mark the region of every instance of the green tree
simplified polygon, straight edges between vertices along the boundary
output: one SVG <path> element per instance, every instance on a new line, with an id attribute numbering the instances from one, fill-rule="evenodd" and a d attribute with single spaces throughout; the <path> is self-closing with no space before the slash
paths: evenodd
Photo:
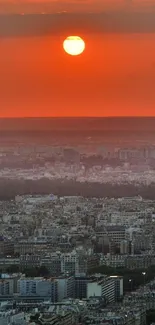
<path id="1" fill-rule="evenodd" d="M 147 325 L 149 325 L 153 323 L 155 323 L 155 310 L 151 310 L 153 309 L 149 310 L 148 309 L 146 316 Z"/>
<path id="2" fill-rule="evenodd" d="M 18 273 L 19 271 L 19 266 L 17 265 L 10 265 L 10 266 L 6 268 L 6 272 L 10 274 L 14 273 Z"/>
<path id="3" fill-rule="evenodd" d="M 41 313 L 36 313 L 35 315 L 31 315 L 30 317 L 30 321 L 33 322 L 37 322 L 39 318 L 40 314 Z"/>
<path id="4" fill-rule="evenodd" d="M 44 266 L 40 266 L 42 267 L 28 268 L 24 269 L 23 273 L 27 276 L 25 277 L 36 277 L 40 276 L 43 277 L 47 277 L 49 274 L 49 270 Z"/>
<path id="5" fill-rule="evenodd" d="M 91 275 L 91 274 L 98 273 L 109 275 L 114 275 L 123 276 L 124 282 L 124 291 L 130 291 L 135 289 L 141 285 L 143 285 L 145 280 L 146 283 L 151 281 L 154 277 L 155 270 L 155 266 L 152 266 L 145 270 L 146 274 L 144 279 L 144 276 L 142 273 L 144 272 L 144 269 L 136 269 L 132 270 L 122 267 L 116 268 L 110 267 L 104 266 L 106 265 L 102 265 L 94 268 L 91 268 L 88 273 Z"/>
<path id="6" fill-rule="evenodd" d="M 50 272 L 49 271 L 43 264 L 38 270 L 39 275 L 44 277 L 48 276 Z"/>
<path id="7" fill-rule="evenodd" d="M 28 268 L 24 269 L 23 273 L 24 273 L 26 277 L 35 277 L 39 276 L 38 268 L 35 268 L 31 267 L 33 268 Z"/>

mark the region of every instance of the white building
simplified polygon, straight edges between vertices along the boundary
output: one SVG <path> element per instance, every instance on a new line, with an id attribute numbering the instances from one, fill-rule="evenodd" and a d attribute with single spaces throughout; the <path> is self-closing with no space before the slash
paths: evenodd
<path id="1" fill-rule="evenodd" d="M 87 284 L 87 298 L 94 296 L 101 296 L 106 298 L 107 302 L 111 303 L 115 301 L 115 280 L 112 278 L 105 276 L 103 278 L 99 277 L 98 279 L 93 280 Z"/>
<path id="2" fill-rule="evenodd" d="M 121 298 L 122 298 L 124 293 L 123 288 L 123 277 L 119 276 L 111 276 L 109 277 L 115 281 L 115 301 L 117 301 Z"/>

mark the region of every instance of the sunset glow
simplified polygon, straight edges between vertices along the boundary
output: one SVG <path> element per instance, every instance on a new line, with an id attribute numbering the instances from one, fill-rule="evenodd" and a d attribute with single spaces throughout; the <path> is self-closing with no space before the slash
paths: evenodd
<path id="1" fill-rule="evenodd" d="M 155 79 L 155 21 L 153 13 L 143 15 L 135 13 L 123 14 L 109 14 L 107 18 L 102 14 L 63 14 L 52 15 L 2 15 L 0 21 L 0 32 L 1 36 L 0 47 L 0 117 L 61 116 L 138 116 L 155 115 L 155 93 L 154 89 Z M 71 36 L 77 36 L 74 41 Z"/>
<path id="2" fill-rule="evenodd" d="M 66 38 L 63 43 L 63 47 L 66 53 L 68 53 L 70 55 L 77 56 L 75 55 L 79 55 L 84 52 L 85 47 L 85 43 L 82 38 L 81 38 L 78 36 L 70 36 Z"/>

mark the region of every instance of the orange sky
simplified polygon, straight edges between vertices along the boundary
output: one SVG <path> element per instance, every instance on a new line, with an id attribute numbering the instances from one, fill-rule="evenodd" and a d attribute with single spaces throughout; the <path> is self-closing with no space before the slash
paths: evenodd
<path id="1" fill-rule="evenodd" d="M 55 17 L 61 32 L 51 32 L 51 36 L 35 37 L 7 37 L 0 38 L 0 116 L 6 117 L 27 116 L 102 116 L 155 115 L 155 33 L 137 34 L 132 34 L 122 33 L 118 34 L 104 33 L 104 27 L 103 25 L 100 32 L 95 31 L 97 20 L 91 23 L 91 31 L 79 25 L 79 34 L 85 39 L 86 47 L 85 53 L 78 57 L 73 57 L 69 56 L 63 51 L 62 44 L 65 37 L 67 36 Z M 72 28 L 68 28 L 68 33 L 72 34 Z M 103 0 L 97 0 L 100 4 Z"/>
<path id="2" fill-rule="evenodd" d="M 128 6 L 129 10 L 129 6 L 132 2 L 132 6 L 139 9 L 139 10 L 144 8 L 146 11 L 146 8 L 151 8 L 155 6 L 155 0 L 43 0 L 0 0 L 0 12 L 4 10 L 4 12 L 9 10 L 11 12 L 23 10 L 27 10 L 32 12 L 33 10 L 37 10 L 37 6 L 43 10 L 52 11 L 66 10 L 67 11 L 73 10 L 78 11 L 100 11 L 106 8 L 110 8 L 114 9 L 121 8 Z"/>
<path id="3" fill-rule="evenodd" d="M 0 112 L 1 116 L 77 116 L 75 115 L 85 116 L 138 115 L 155 115 L 155 34 L 137 35 L 89 35 L 83 35 L 86 41 L 86 50 L 84 54 L 78 57 L 71 57 L 64 53 L 62 46 L 63 36 L 57 36 L 38 38 L 4 39 L 0 39 Z"/>

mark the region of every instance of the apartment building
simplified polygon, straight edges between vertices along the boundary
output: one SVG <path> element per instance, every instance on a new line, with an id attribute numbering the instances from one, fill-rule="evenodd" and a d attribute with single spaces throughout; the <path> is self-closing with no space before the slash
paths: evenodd
<path id="1" fill-rule="evenodd" d="M 87 298 L 94 296 L 100 297 L 104 297 L 108 303 L 111 303 L 115 301 L 115 280 L 112 278 L 105 276 L 103 277 L 99 276 L 99 278 L 94 279 L 87 284 Z"/>

